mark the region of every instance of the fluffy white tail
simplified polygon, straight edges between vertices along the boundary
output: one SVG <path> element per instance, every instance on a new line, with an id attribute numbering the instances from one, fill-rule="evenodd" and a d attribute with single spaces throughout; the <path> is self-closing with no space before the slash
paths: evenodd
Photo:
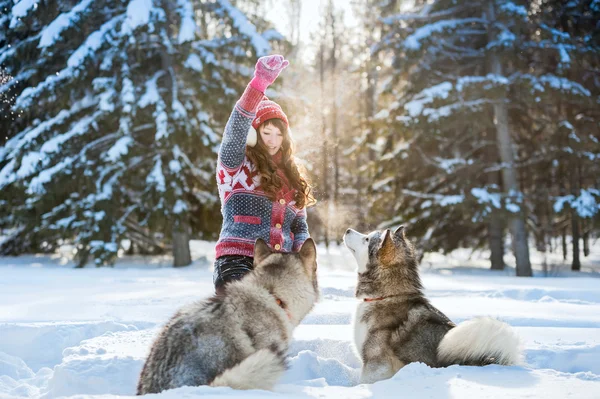
<path id="1" fill-rule="evenodd" d="M 438 359 L 441 364 L 455 364 L 478 365 L 492 364 L 515 365 L 521 363 L 521 346 L 519 337 L 516 333 L 508 324 L 489 317 L 478 317 L 461 323 L 446 334 L 438 346 Z"/>
<path id="2" fill-rule="evenodd" d="M 218 375 L 210 385 L 213 386 L 227 386 L 236 389 L 244 390 L 251 389 L 258 389 L 271 390 L 277 382 L 286 369 L 285 360 L 283 356 L 268 349 L 262 349 L 251 355 L 235 366 Z"/>

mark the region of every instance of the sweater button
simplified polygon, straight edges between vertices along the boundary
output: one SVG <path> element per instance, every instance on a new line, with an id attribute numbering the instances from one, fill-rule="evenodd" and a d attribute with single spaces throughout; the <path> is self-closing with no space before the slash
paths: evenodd
<path id="1" fill-rule="evenodd" d="M 284 199 L 280 199 L 279 202 L 279 203 L 283 205 L 284 203 L 285 205 L 285 200 Z"/>
<path id="2" fill-rule="evenodd" d="M 280 223 L 277 223 L 276 226 L 276 228 L 280 229 L 282 227 Z"/>
<path id="3" fill-rule="evenodd" d="M 280 244 L 276 244 L 274 248 L 276 249 L 274 250 L 280 250 L 281 248 Z"/>

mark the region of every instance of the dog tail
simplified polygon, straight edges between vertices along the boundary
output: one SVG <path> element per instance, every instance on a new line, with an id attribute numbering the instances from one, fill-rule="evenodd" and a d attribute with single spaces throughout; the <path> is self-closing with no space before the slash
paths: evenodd
<path id="1" fill-rule="evenodd" d="M 489 317 L 478 317 L 461 323 L 454 328 L 448 331 L 438 345 L 438 360 L 440 365 L 447 366 L 452 364 L 469 365 L 485 365 L 489 364 L 512 365 L 520 364 L 522 359 L 520 339 L 514 330 L 508 324 Z"/>
<path id="2" fill-rule="evenodd" d="M 280 351 L 269 349 L 262 349 L 249 356 L 233 367 L 224 371 L 214 379 L 210 386 L 227 386 L 238 390 L 257 389 L 271 390 L 277 382 L 280 377 L 287 369 L 285 354 Z"/>

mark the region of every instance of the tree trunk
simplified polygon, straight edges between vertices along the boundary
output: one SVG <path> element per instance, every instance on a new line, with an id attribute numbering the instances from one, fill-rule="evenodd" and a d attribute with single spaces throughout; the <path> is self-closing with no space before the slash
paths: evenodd
<path id="1" fill-rule="evenodd" d="M 584 255 L 585 257 L 589 256 L 590 252 L 589 243 L 589 230 L 585 230 L 582 237 L 583 239 L 583 249 Z"/>
<path id="2" fill-rule="evenodd" d="M 562 233 L 562 244 L 563 260 L 566 261 L 567 259 L 567 254 L 568 250 L 567 245 L 567 232 L 566 228 L 563 228 Z"/>
<path id="3" fill-rule="evenodd" d="M 494 114 L 497 133 L 497 143 L 500 150 L 501 161 L 505 165 L 502 170 L 503 185 L 506 193 L 515 195 L 519 190 L 514 165 L 513 149 L 512 141 L 509 130 L 508 113 L 506 104 L 494 104 Z M 516 261 L 516 270 L 517 276 L 532 276 L 532 271 L 529 256 L 529 252 L 524 213 L 522 207 L 519 212 L 513 215 L 509 223 L 512 239 L 512 245 Z M 497 59 L 495 60 L 496 70 L 494 73 L 501 75 L 501 68 Z"/>
<path id="4" fill-rule="evenodd" d="M 579 220 L 579 216 L 575 210 L 572 210 L 571 213 L 572 237 L 572 249 L 573 253 L 572 264 L 572 271 L 580 271 L 581 267 L 579 253 L 579 245 L 580 233 Z"/>
<path id="5" fill-rule="evenodd" d="M 328 11 L 330 20 L 331 38 L 330 60 L 331 92 L 331 108 L 332 112 L 331 117 L 331 130 L 333 157 L 333 180 L 333 202 L 336 207 L 338 204 L 339 181 L 338 136 L 338 110 L 337 87 L 337 53 L 338 35 L 336 29 L 336 16 L 332 0 L 329 1 Z"/>
<path id="6" fill-rule="evenodd" d="M 491 269 L 494 270 L 503 270 L 505 265 L 503 260 L 504 250 L 504 245 L 503 238 L 504 234 L 503 227 L 504 229 L 501 211 L 492 206 L 491 209 L 490 219 L 488 223 L 488 238 L 491 255 L 490 253 Z M 489 185 L 494 186 L 501 187 L 500 174 L 497 172 L 492 172 L 488 174 L 487 180 Z M 488 160 L 498 161 L 496 150 L 492 146 L 488 146 L 487 153 Z"/>
<path id="7" fill-rule="evenodd" d="M 571 212 L 572 246 L 573 255 L 571 271 L 580 271 L 581 266 L 579 252 L 580 252 L 579 243 L 581 236 L 580 217 L 577 210 L 571 204 Z M 580 195 L 581 190 L 580 181 L 580 169 L 578 164 L 576 163 L 574 168 L 575 176 L 571 176 L 571 180 L 569 181 L 570 187 L 570 192 L 573 197 L 576 198 Z"/>
<path id="8" fill-rule="evenodd" d="M 499 211 L 494 210 L 493 209 L 488 227 L 488 236 L 491 255 L 491 270 L 503 270 L 505 265 L 503 259 L 504 250 L 503 241 L 503 224 Z"/>
<path id="9" fill-rule="evenodd" d="M 328 177 L 328 157 L 327 148 L 328 144 L 327 135 L 326 117 L 323 110 L 323 107 L 325 103 L 325 94 L 324 90 L 325 78 L 325 44 L 326 36 L 323 35 L 319 53 L 320 85 L 322 128 L 322 161 L 321 189 L 323 197 L 323 202 L 321 207 L 325 213 L 323 218 L 324 238 L 326 248 L 329 248 L 329 206 L 328 202 L 329 198 Z"/>
<path id="10" fill-rule="evenodd" d="M 172 236 L 173 246 L 173 266 L 176 267 L 186 266 L 191 264 L 191 256 L 189 244 L 190 237 L 189 232 L 189 226 L 183 222 L 180 224 L 176 224 L 173 228 Z"/>
<path id="11" fill-rule="evenodd" d="M 500 152 L 500 159 L 504 166 L 502 169 L 502 175 L 504 191 L 510 195 L 514 195 L 520 192 L 517 180 L 517 176 L 514 164 L 513 144 L 509 129 L 509 122 L 507 106 L 505 102 L 498 102 L 493 105 L 497 144 Z M 532 276 L 532 271 L 529 256 L 529 252 L 524 212 L 521 206 L 520 211 L 512 217 L 509 223 L 512 239 L 512 245 L 516 260 L 516 272 L 517 276 Z M 503 76 L 503 68 L 497 55 L 492 54 L 490 59 L 491 63 L 491 73 L 499 76 Z M 491 26 L 495 22 L 494 5 L 490 1 L 487 13 L 491 36 Z"/>

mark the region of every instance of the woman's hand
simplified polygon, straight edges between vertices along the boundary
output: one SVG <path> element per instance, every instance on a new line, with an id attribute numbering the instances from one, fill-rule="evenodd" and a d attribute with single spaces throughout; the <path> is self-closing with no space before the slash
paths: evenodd
<path id="1" fill-rule="evenodd" d="M 283 55 L 271 55 L 269 56 L 264 56 L 259 58 L 256 64 L 254 76 L 250 84 L 254 88 L 264 93 L 267 87 L 274 82 L 282 70 L 289 65 L 289 61 L 284 59 Z"/>

